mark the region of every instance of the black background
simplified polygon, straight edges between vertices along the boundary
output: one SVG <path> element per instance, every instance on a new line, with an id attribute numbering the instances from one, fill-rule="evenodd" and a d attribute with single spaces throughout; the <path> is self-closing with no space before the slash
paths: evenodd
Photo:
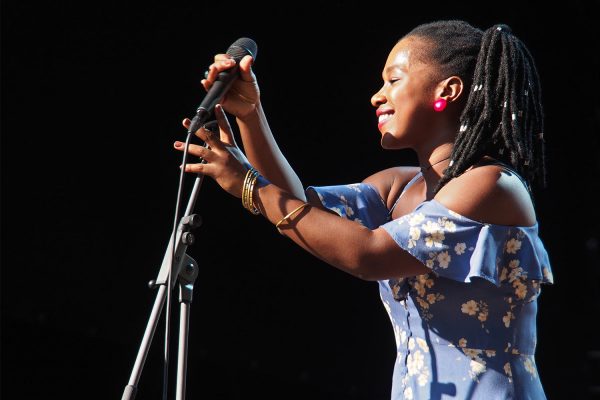
<path id="1" fill-rule="evenodd" d="M 599 317 L 598 200 L 600 90 L 597 21 L 592 11 L 598 2 L 569 1 L 555 6 L 512 1 L 463 4 L 452 2 L 303 2 L 266 6 L 200 2 L 173 3 L 2 1 L 2 397 L 8 399 L 61 398 L 116 399 L 127 384 L 156 293 L 146 288 L 147 281 L 156 278 L 171 230 L 181 155 L 172 149 L 172 141 L 185 138 L 180 119 L 191 116 L 204 94 L 198 81 L 215 54 L 243 35 L 256 40 L 259 50 L 255 68 L 261 86 L 264 106 L 280 145 L 306 186 L 358 182 L 371 173 L 390 166 L 415 163 L 412 153 L 382 151 L 370 97 L 379 87 L 381 67 L 396 40 L 419 23 L 452 18 L 464 19 L 481 28 L 507 22 L 532 51 L 541 76 L 546 112 L 549 186 L 536 192 L 541 234 L 549 250 L 557 284 L 545 288 L 539 303 L 537 364 L 549 398 L 589 398 L 598 375 L 598 333 L 589 325 Z M 316 260 L 279 235 L 269 222 L 246 211 L 208 179 L 202 188 L 195 211 L 205 219 L 196 244 L 187 251 L 201 265 L 192 303 L 187 394 L 189 399 L 388 399 L 395 352 L 391 326 L 378 297 L 377 285 L 355 279 Z M 163 326 L 162 319 L 139 384 L 138 399 L 161 399 Z M 186 201 L 193 179 L 186 179 Z M 170 348 L 175 365 L 176 344 Z"/>

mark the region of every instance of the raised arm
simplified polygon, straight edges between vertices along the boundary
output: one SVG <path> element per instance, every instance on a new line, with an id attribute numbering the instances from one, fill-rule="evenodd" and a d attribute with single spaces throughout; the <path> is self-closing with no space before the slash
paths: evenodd
<path id="1" fill-rule="evenodd" d="M 312 254 L 341 270 L 365 280 L 379 280 L 393 277 L 412 276 L 424 273 L 428 271 L 420 262 L 399 247 L 383 228 L 371 230 L 357 223 L 340 217 L 322 208 L 307 204 L 304 199 L 300 199 L 288 191 L 273 183 L 259 182 L 252 192 L 252 203 L 257 206 L 262 214 L 274 224 L 279 223 L 286 216 L 292 213 L 289 219 L 282 222 L 279 226 L 281 232 Z M 209 131 L 200 129 L 196 134 L 208 144 L 210 148 L 194 145 L 190 146 L 189 153 L 204 158 L 206 164 L 186 164 L 186 172 L 201 173 L 211 177 L 226 191 L 238 198 L 242 198 L 248 169 L 240 163 L 229 126 L 224 124 L 225 117 L 217 107 L 217 114 L 221 128 L 221 139 Z M 183 142 L 175 142 L 175 149 L 182 150 Z M 230 132 L 223 132 L 224 127 Z"/>
<path id="2" fill-rule="evenodd" d="M 281 151 L 271 130 L 264 111 L 260 102 L 260 92 L 255 75 L 252 70 L 253 60 L 251 56 L 246 56 L 239 62 L 239 69 L 240 77 L 234 83 L 222 101 L 222 105 L 225 110 L 236 117 L 242 140 L 244 152 L 252 165 L 266 178 L 281 188 L 289 192 L 299 199 L 305 200 L 304 188 L 299 178 Z M 207 91 L 217 78 L 219 73 L 235 66 L 235 61 L 226 54 L 217 54 L 215 58 L 215 62 L 209 67 L 208 74 L 201 82 Z"/>

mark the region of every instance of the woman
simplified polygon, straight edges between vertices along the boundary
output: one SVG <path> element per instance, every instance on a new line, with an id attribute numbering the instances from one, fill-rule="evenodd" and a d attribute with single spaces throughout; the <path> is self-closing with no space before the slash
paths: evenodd
<path id="1" fill-rule="evenodd" d="M 544 161 L 543 118 L 539 80 L 532 57 L 523 43 L 504 25 L 497 25 L 483 32 L 462 21 L 439 21 L 418 26 L 398 41 L 389 54 L 383 70 L 383 87 L 370 99 L 377 112 L 382 148 L 415 150 L 420 167 L 397 167 L 378 172 L 358 184 L 324 187 L 310 187 L 306 190 L 279 150 L 261 107 L 259 91 L 249 55 L 240 61 L 241 76 L 223 100 L 223 109 L 236 116 L 248 162 L 237 148 L 222 108 L 216 108 L 222 138 L 202 128 L 196 133 L 210 148 L 192 145 L 189 153 L 203 158 L 206 162 L 186 165 L 186 171 L 207 174 L 232 195 L 240 197 L 245 208 L 270 220 L 281 233 L 327 263 L 362 279 L 379 282 L 381 296 L 392 322 L 397 344 L 397 359 L 393 374 L 392 399 L 428 399 L 446 396 L 464 399 L 546 398 L 535 365 L 537 299 L 541 283 L 552 283 L 552 275 L 546 251 L 538 235 L 538 225 L 529 188 L 533 182 L 544 183 Z M 217 55 L 202 85 L 208 90 L 219 72 L 235 65 L 226 55 Z M 175 149 L 183 150 L 183 143 L 175 142 Z"/>

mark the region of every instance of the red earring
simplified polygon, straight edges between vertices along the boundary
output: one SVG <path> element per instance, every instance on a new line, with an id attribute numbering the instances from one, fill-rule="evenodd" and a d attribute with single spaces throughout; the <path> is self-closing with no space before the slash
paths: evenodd
<path id="1" fill-rule="evenodd" d="M 445 98 L 441 98 L 437 100 L 436 100 L 433 107 L 435 111 L 440 112 L 444 110 L 446 108 L 447 104 L 447 100 L 443 99 Z"/>

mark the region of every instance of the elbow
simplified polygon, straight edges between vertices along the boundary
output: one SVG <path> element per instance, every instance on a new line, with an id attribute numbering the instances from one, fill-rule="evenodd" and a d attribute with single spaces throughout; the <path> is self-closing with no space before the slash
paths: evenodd
<path id="1" fill-rule="evenodd" d="M 390 268 L 389 264 L 391 260 L 385 255 L 387 254 L 384 246 L 382 246 L 381 242 L 375 234 L 371 231 L 371 237 L 367 240 L 364 241 L 362 246 L 358 247 L 352 256 L 353 275 L 362 280 L 371 282 L 386 279 L 390 275 L 386 273 Z"/>
<path id="2" fill-rule="evenodd" d="M 389 279 L 392 277 L 397 278 L 407 276 L 406 271 L 402 268 L 395 268 L 388 262 L 381 260 L 381 257 L 366 257 L 360 263 L 356 264 L 352 271 L 352 274 L 363 281 L 374 282 Z"/>
<path id="3" fill-rule="evenodd" d="M 372 231 L 368 230 L 368 235 L 361 236 L 360 240 L 354 241 L 348 244 L 344 244 L 343 249 L 335 259 L 329 259 L 330 264 L 361 280 L 370 282 L 382 280 L 386 276 L 385 271 L 390 268 L 387 266 L 389 257 L 386 256 L 385 248 L 381 246 L 381 241 Z"/>
<path id="4" fill-rule="evenodd" d="M 374 257 L 365 254 L 361 256 L 357 257 L 351 268 L 351 274 L 356 277 L 364 281 L 371 282 L 380 280 L 380 277 L 377 273 L 378 269 Z"/>
<path id="5" fill-rule="evenodd" d="M 372 273 L 372 269 L 368 267 L 368 262 L 365 262 L 354 257 L 346 257 L 345 259 L 331 260 L 328 261 L 329 264 L 342 271 L 345 272 L 354 277 L 360 279 L 364 281 L 373 281 L 377 280 Z"/>
<path id="6" fill-rule="evenodd" d="M 364 281 L 369 282 L 376 282 L 382 279 L 381 278 L 375 271 L 378 270 L 371 265 L 370 267 L 362 267 L 356 270 L 356 272 L 354 276 Z"/>
<path id="7" fill-rule="evenodd" d="M 374 275 L 367 272 L 363 272 L 355 275 L 355 277 L 356 277 L 366 282 L 377 282 L 379 279 Z"/>

